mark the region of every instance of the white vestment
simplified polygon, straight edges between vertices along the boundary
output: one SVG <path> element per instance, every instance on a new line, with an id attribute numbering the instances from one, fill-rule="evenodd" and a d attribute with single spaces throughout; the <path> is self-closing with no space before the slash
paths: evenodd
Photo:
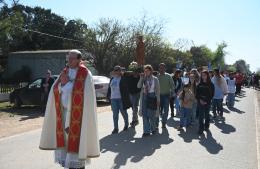
<path id="1" fill-rule="evenodd" d="M 90 71 L 88 71 L 88 74 L 85 80 L 84 92 L 83 111 L 81 128 L 79 148 L 79 153 L 68 153 L 66 150 L 68 136 L 65 131 L 65 148 L 61 149 L 57 148 L 56 137 L 56 115 L 55 100 L 53 90 L 54 85 L 52 86 L 47 103 L 44 121 L 42 131 L 40 143 L 40 149 L 47 150 L 55 150 L 55 162 L 56 162 L 67 168 L 80 168 L 85 166 L 85 164 L 90 162 L 90 158 L 98 157 L 100 154 L 100 150 L 98 132 L 97 123 L 96 104 L 96 100 L 94 84 L 92 76 Z M 59 90 L 61 94 L 61 102 L 63 109 L 63 126 L 65 130 L 70 125 L 71 106 L 72 90 L 76 76 L 77 70 L 73 69 L 69 69 L 68 75 L 70 80 L 66 85 L 62 86 L 59 85 Z"/>

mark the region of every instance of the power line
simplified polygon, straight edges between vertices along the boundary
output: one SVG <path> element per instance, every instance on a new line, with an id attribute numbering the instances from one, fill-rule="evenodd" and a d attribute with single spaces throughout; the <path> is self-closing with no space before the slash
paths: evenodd
<path id="1" fill-rule="evenodd" d="M 31 32 L 47 36 L 60 39 L 65 40 L 77 42 L 84 43 L 83 41 L 73 39 L 60 36 L 50 34 L 34 30 L 26 28 L 19 27 L 15 26 L 17 28 L 22 29 L 22 30 Z"/>

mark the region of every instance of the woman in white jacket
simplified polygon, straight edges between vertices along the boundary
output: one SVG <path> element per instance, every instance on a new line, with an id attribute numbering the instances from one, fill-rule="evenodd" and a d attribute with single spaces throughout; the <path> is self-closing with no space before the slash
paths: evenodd
<path id="1" fill-rule="evenodd" d="M 137 85 L 138 88 L 142 88 L 141 92 L 140 107 L 140 113 L 138 113 L 142 116 L 143 120 L 143 137 L 149 136 L 152 132 L 152 134 L 156 134 L 156 124 L 155 126 L 156 117 L 159 117 L 159 113 L 160 95 L 160 90 L 159 81 L 157 77 L 153 76 L 153 69 L 151 65 L 146 65 L 144 68 L 144 73 L 140 74 L 140 79 Z"/>
<path id="2" fill-rule="evenodd" d="M 215 90 L 213 100 L 213 114 L 215 119 L 217 117 L 217 113 L 221 117 L 223 117 L 223 99 L 226 94 L 227 96 L 228 86 L 227 88 L 227 83 L 224 77 L 220 75 L 219 69 L 215 69 L 214 72 L 215 75 L 214 76 L 212 79 L 212 83 L 214 84 Z M 217 112 L 216 111 L 217 109 Z"/>

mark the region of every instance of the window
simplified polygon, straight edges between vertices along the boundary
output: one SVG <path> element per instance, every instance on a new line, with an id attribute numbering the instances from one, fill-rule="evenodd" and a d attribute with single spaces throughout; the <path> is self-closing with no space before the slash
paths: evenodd
<path id="1" fill-rule="evenodd" d="M 32 82 L 29 86 L 30 90 L 32 88 L 41 88 L 41 85 L 42 79 L 37 79 L 36 81 Z"/>

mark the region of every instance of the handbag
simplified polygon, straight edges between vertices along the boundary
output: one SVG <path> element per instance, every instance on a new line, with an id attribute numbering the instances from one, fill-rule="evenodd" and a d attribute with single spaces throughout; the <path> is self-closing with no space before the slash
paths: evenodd
<path id="1" fill-rule="evenodd" d="M 153 110 L 157 110 L 157 98 L 155 97 L 147 96 L 147 108 Z"/>

